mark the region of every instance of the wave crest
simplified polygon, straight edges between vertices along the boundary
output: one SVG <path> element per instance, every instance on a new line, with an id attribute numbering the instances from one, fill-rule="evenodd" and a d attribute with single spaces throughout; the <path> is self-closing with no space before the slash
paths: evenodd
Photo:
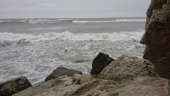
<path id="1" fill-rule="evenodd" d="M 0 33 L 0 41 L 6 40 L 7 41 L 18 41 L 18 43 L 25 42 L 27 42 L 27 40 L 32 42 L 36 41 L 53 40 L 57 39 L 62 40 L 76 40 L 74 41 L 79 40 L 79 41 L 88 40 L 95 40 L 93 41 L 104 40 L 112 41 L 123 40 L 129 40 L 133 39 L 135 40 L 139 40 L 144 32 L 143 30 L 138 30 L 140 31 L 132 32 L 120 32 L 104 33 L 75 33 L 67 31 L 59 33 L 54 32 L 46 33 L 33 34 L 19 33 L 14 33 L 6 32 Z"/>

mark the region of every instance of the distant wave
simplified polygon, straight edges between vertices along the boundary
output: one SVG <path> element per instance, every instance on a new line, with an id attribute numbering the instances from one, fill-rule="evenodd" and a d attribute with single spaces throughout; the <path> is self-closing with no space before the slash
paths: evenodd
<path id="1" fill-rule="evenodd" d="M 51 18 L 53 19 L 49 18 L 50 19 L 46 18 L 48 19 L 43 18 L 39 18 L 38 20 L 38 18 L 34 19 L 33 17 L 33 19 L 29 18 L 30 19 L 0 19 L 0 23 L 23 23 L 36 24 L 48 24 L 53 23 L 64 22 L 68 21 L 66 22 L 72 22 L 72 19 L 59 19 Z"/>
<path id="2" fill-rule="evenodd" d="M 99 21 L 98 19 L 98 21 L 90 20 L 92 21 L 88 20 L 90 21 L 86 20 L 88 21 L 78 20 L 74 20 L 73 23 L 83 23 L 81 24 L 90 23 L 107 23 L 120 22 L 146 22 L 146 20 L 144 19 L 116 19 L 112 20 L 108 20 L 104 21 L 104 20 Z"/>
<path id="3" fill-rule="evenodd" d="M 146 22 L 146 19 L 116 19 L 115 22 Z"/>
<path id="4" fill-rule="evenodd" d="M 73 23 L 106 23 L 115 22 L 115 20 L 107 21 L 75 21 L 77 20 L 73 21 Z"/>
<path id="5" fill-rule="evenodd" d="M 46 24 L 55 23 L 53 24 L 57 23 L 68 22 L 85 24 L 86 23 L 105 23 L 120 22 L 144 22 L 147 21 L 143 18 L 141 19 L 129 18 L 131 19 L 122 18 L 118 19 L 120 18 L 112 18 L 106 19 L 108 18 L 96 19 L 91 19 L 93 18 L 89 19 L 91 18 L 87 19 L 75 19 L 63 18 L 57 19 L 59 18 L 30 18 L 26 19 L 0 19 L 0 23 L 21 23 L 36 24 Z"/>

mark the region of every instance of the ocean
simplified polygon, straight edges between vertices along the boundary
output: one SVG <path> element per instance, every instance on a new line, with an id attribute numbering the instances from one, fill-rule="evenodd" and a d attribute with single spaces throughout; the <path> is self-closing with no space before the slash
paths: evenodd
<path id="1" fill-rule="evenodd" d="M 92 66 L 92 61 L 99 52 L 103 52 L 110 55 L 111 57 L 116 58 L 122 54 L 126 54 L 132 56 L 142 57 L 145 46 L 140 44 L 139 42 L 141 38 L 144 33 L 145 22 L 145 18 L 138 18 L 136 17 L 126 18 L 120 17 L 122 18 L 33 18 L 11 19 L 0 19 L 0 78 L 0 82 L 3 82 L 7 80 L 21 76 L 26 76 L 30 80 L 32 84 L 35 84 L 42 81 L 57 67 L 61 66 L 81 71 L 84 73 L 89 74 Z"/>

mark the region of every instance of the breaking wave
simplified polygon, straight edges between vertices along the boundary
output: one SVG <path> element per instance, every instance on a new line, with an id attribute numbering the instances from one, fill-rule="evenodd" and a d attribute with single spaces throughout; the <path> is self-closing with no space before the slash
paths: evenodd
<path id="1" fill-rule="evenodd" d="M 105 21 L 82 21 L 80 20 L 78 21 L 75 20 L 71 22 L 76 23 L 83 23 L 81 24 L 86 23 L 110 23 L 115 22 L 115 20 Z"/>
<path id="2" fill-rule="evenodd" d="M 103 18 L 97 19 L 96 17 L 96 20 L 95 20 L 91 18 L 92 19 L 74 18 L 76 19 L 72 18 L 26 18 L 24 19 L 0 19 L 0 23 L 22 23 L 37 24 L 43 24 L 58 23 L 66 22 L 75 23 L 81 24 L 90 23 L 106 23 L 121 22 L 144 22 L 146 21 L 145 18 L 141 18 L 137 19 L 133 18 Z"/>
<path id="3" fill-rule="evenodd" d="M 125 40 L 129 40 L 133 39 L 138 40 L 142 35 L 144 31 L 140 30 L 137 32 L 119 32 L 105 33 L 107 32 L 103 33 L 74 33 L 67 31 L 58 33 L 54 32 L 46 33 L 40 33 L 36 34 L 36 33 L 31 34 L 21 33 L 3 32 L 0 33 L 0 41 L 6 40 L 11 41 L 15 41 L 25 39 L 25 40 L 34 41 L 51 40 L 57 39 L 62 40 L 78 40 L 82 41 L 87 40 L 105 40 L 110 41 Z"/>
<path id="4" fill-rule="evenodd" d="M 146 22 L 146 19 L 116 19 L 115 22 Z"/>
<path id="5" fill-rule="evenodd" d="M 0 81 L 2 82 L 7 80 L 13 78 L 20 76 L 27 76 L 30 81 L 34 84 L 43 81 L 48 74 L 53 71 L 56 67 L 61 66 L 67 67 L 81 71 L 85 73 L 89 73 L 91 68 L 91 64 L 93 59 L 99 52 L 103 52 L 108 54 L 115 58 L 116 58 L 122 54 L 127 54 L 129 55 L 141 57 L 143 52 L 144 46 L 139 44 L 139 40 L 144 32 L 143 30 L 136 32 L 128 32 L 98 33 L 73 33 L 68 31 L 60 33 L 51 32 L 49 33 L 34 33 L 30 34 L 22 33 L 0 32 L 0 36 Z"/>
<path id="6" fill-rule="evenodd" d="M 72 22 L 72 19 L 63 19 L 49 18 L 28 18 L 24 19 L 0 19 L 0 23 L 22 23 L 35 24 L 46 24 L 55 23 L 68 22 Z"/>

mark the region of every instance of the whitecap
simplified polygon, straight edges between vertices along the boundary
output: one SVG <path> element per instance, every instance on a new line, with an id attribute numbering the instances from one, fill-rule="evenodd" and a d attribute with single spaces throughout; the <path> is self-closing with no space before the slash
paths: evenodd
<path id="1" fill-rule="evenodd" d="M 139 45 L 139 40 L 144 32 L 144 31 L 140 30 L 135 32 L 122 32 L 104 33 L 106 32 L 100 33 L 74 33 L 69 31 L 58 33 L 54 32 L 44 33 L 35 33 L 29 34 L 23 33 L 1 32 L 0 35 L 0 42 L 5 43 L 3 42 L 8 42 L 13 45 L 6 48 L 0 48 L 0 70 L 2 75 L 0 75 L 0 80 L 4 81 L 14 77 L 26 75 L 33 84 L 43 81 L 48 74 L 54 70 L 57 66 L 62 66 L 74 69 L 81 71 L 85 73 L 89 73 L 91 68 L 91 64 L 93 59 L 99 52 L 103 52 L 109 54 L 111 57 L 116 58 L 122 54 L 128 54 L 138 56 L 142 56 L 143 47 Z"/>
<path id="2" fill-rule="evenodd" d="M 76 23 L 80 24 L 79 23 L 83 24 L 88 23 L 109 23 L 116 22 L 114 20 L 102 21 L 88 21 L 76 20 L 78 21 L 75 20 L 71 22 Z"/>
<path id="3" fill-rule="evenodd" d="M 146 19 L 116 19 L 115 22 L 146 22 Z"/>
<path id="4" fill-rule="evenodd" d="M 0 33 L 0 41 L 4 40 L 13 41 L 18 41 L 23 39 L 31 41 L 35 41 L 52 40 L 56 39 L 63 40 L 72 40 L 76 41 L 76 40 L 80 41 L 89 40 L 95 40 L 93 41 L 104 40 L 112 41 L 123 40 L 129 40 L 133 39 L 137 40 L 142 36 L 144 32 L 143 30 L 140 30 L 136 32 L 120 32 L 104 33 L 75 33 L 67 31 L 59 33 L 53 32 L 46 33 L 32 34 L 20 33 L 4 32 Z"/>

